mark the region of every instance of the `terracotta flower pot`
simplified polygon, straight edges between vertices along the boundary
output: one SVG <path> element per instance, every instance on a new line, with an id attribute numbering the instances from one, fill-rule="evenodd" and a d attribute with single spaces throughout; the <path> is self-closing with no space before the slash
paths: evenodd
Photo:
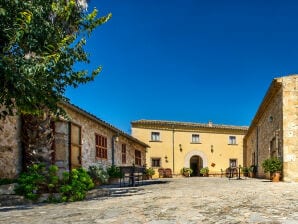
<path id="1" fill-rule="evenodd" d="M 279 182 L 280 181 L 281 173 L 279 172 L 275 172 L 274 174 L 273 172 L 272 178 L 272 182 Z"/>

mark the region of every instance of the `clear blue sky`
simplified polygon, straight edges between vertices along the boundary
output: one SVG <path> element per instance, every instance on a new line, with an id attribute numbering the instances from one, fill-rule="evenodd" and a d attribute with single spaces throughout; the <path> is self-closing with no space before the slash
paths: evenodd
<path id="1" fill-rule="evenodd" d="M 95 7 L 99 10 L 101 16 L 110 12 L 114 15 L 109 22 L 98 28 L 87 42 L 86 48 L 90 55 L 91 63 L 81 68 L 90 69 L 102 64 L 103 70 L 94 82 L 81 86 L 76 89 L 68 89 L 66 95 L 73 103 L 126 132 L 130 131 L 130 122 L 139 119 L 150 119 L 184 121 L 207 123 L 210 119 L 214 123 L 236 125 L 249 125 L 257 110 L 273 78 L 298 72 L 298 1 L 238 0 L 233 1 L 225 0 L 161 0 L 92 0 L 88 9 Z"/>

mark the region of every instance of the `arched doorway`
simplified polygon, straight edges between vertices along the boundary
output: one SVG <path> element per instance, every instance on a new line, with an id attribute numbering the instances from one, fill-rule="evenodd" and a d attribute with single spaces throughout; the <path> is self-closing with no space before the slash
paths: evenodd
<path id="1" fill-rule="evenodd" d="M 190 167 L 193 171 L 192 176 L 200 176 L 200 169 L 203 168 L 203 159 L 199 156 L 196 155 L 191 157 L 189 163 L 191 164 L 189 165 Z"/>

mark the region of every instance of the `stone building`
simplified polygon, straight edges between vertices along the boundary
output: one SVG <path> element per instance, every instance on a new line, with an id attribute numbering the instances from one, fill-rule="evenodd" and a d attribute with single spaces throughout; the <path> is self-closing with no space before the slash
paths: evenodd
<path id="1" fill-rule="evenodd" d="M 193 174 L 198 176 L 201 168 L 208 167 L 211 173 L 221 173 L 221 170 L 225 171 L 229 166 L 236 167 L 243 164 L 243 138 L 247 131 L 248 127 L 233 126 L 212 124 L 211 121 L 207 124 L 167 121 L 145 120 L 139 120 L 131 123 L 132 127 L 132 135 L 151 146 L 149 147 L 146 159 L 147 166 L 152 167 L 156 169 L 161 168 L 171 168 L 174 174 L 180 174 L 180 171 L 183 167 L 192 168 L 194 172 Z"/>
<path id="2" fill-rule="evenodd" d="M 148 145 L 129 135 L 102 120 L 72 104 L 67 103 L 63 103 L 62 106 L 68 115 L 69 119 L 55 121 L 53 126 L 55 139 L 53 146 L 53 162 L 59 167 L 61 171 L 67 171 L 73 168 L 81 167 L 87 168 L 92 165 L 102 165 L 104 168 L 113 164 L 119 166 L 143 166 L 146 162 L 146 150 Z M 19 117 L 9 117 L 1 123 L 0 136 L 0 178 L 14 178 L 22 171 L 22 150 L 20 137 L 21 133 L 21 121 Z"/>
<path id="3" fill-rule="evenodd" d="M 257 166 L 257 177 L 266 177 L 261 165 L 264 160 L 270 157 L 279 157 L 283 163 L 283 180 L 288 181 L 298 181 L 298 162 L 297 158 L 298 154 L 298 75 L 292 75 L 274 79 L 271 84 L 254 118 L 244 139 L 244 163 L 246 166 L 255 165 Z"/>

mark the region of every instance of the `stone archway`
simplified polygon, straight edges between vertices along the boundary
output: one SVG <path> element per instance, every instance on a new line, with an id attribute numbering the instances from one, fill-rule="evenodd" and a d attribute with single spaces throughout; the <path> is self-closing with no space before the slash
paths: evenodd
<path id="1" fill-rule="evenodd" d="M 202 152 L 197 150 L 193 150 L 186 154 L 184 161 L 184 167 L 191 168 L 191 160 L 194 164 L 196 160 L 198 162 L 196 163 L 200 165 L 198 166 L 207 167 L 208 165 L 207 156 Z"/>

